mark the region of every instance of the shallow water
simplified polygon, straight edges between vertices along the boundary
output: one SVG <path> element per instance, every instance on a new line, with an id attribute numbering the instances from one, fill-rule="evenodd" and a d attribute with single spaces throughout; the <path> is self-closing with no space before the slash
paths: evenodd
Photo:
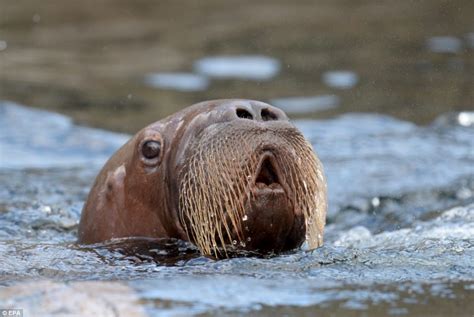
<path id="1" fill-rule="evenodd" d="M 385 116 L 370 114 L 347 114 L 330 120 L 298 121 L 297 125 L 314 145 L 325 167 L 329 185 L 330 207 L 324 247 L 310 252 L 301 250 L 270 258 L 237 258 L 217 261 L 199 256 L 191 245 L 168 240 L 159 245 L 152 241 L 144 241 L 142 255 L 136 256 L 115 251 L 103 245 L 92 248 L 74 244 L 79 215 L 91 183 L 104 160 L 125 140 L 127 136 L 74 125 L 67 117 L 3 102 L 0 106 L 0 241 L 0 308 L 22 308 L 27 316 L 79 313 L 84 315 L 235 316 L 246 314 L 262 316 L 288 315 L 311 316 L 316 314 L 353 316 L 408 315 L 440 315 L 472 316 L 474 304 L 474 113 L 445 114 L 426 128 Z"/>

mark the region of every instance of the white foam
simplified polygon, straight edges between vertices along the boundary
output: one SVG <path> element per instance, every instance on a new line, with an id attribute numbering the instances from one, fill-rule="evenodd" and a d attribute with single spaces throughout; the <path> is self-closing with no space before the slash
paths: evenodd
<path id="1" fill-rule="evenodd" d="M 411 228 L 405 228 L 393 231 L 387 231 L 373 236 L 367 228 L 359 226 L 342 233 L 339 238 L 335 241 L 334 245 L 338 246 L 360 248 L 360 249 L 369 248 L 383 249 L 394 248 L 398 248 L 403 249 L 409 247 L 425 247 L 427 243 L 434 243 L 441 244 L 445 241 L 450 240 L 457 241 L 474 239 L 474 204 L 452 208 L 444 212 L 437 218 L 433 220 L 424 222 L 422 221 L 418 222 Z"/>

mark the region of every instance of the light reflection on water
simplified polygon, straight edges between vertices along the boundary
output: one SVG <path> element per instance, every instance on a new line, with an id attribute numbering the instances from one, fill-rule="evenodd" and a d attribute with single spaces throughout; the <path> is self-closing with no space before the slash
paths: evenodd
<path id="1" fill-rule="evenodd" d="M 340 71 L 329 71 L 323 74 L 322 78 L 324 83 L 330 87 L 342 89 L 349 89 L 354 87 L 357 83 L 359 79 L 356 73 L 349 71 L 344 71 L 338 70 Z"/>
<path id="2" fill-rule="evenodd" d="M 306 114 L 314 112 L 327 110 L 335 108 L 339 105 L 341 99 L 334 95 L 321 95 L 319 96 L 297 97 L 290 97 L 273 99 L 269 102 L 273 105 L 283 110 L 289 114 Z"/>
<path id="3" fill-rule="evenodd" d="M 177 73 L 155 73 L 149 74 L 145 77 L 145 81 L 149 86 L 158 88 L 167 89 L 172 89 L 185 92 L 206 90 L 209 85 L 209 79 L 206 77 L 191 73 L 175 72 Z"/>
<path id="4" fill-rule="evenodd" d="M 228 78 L 233 78 L 245 80 L 269 80 L 276 76 L 279 72 L 281 67 L 280 63 L 277 59 L 266 56 L 258 55 L 238 55 L 236 56 L 215 56 L 202 58 L 194 63 L 194 69 L 196 72 L 210 77 L 223 79 Z"/>
<path id="5" fill-rule="evenodd" d="M 449 53 L 454 54 L 459 52 L 462 48 L 462 41 L 459 39 L 455 37 L 449 36 L 436 36 L 438 37 L 433 37 L 429 39 L 428 38 L 427 45 L 429 50 L 436 53 Z"/>

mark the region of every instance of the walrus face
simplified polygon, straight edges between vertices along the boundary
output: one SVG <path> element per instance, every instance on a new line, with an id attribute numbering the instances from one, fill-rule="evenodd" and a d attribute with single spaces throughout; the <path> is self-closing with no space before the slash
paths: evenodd
<path id="1" fill-rule="evenodd" d="M 216 101 L 217 105 L 197 114 L 188 122 L 172 159 L 175 163 L 174 170 L 177 176 L 170 191 L 174 192 L 175 208 L 181 225 L 190 241 L 196 244 L 204 254 L 219 254 L 230 249 L 241 249 L 264 253 L 285 251 L 300 246 L 306 238 L 311 248 L 321 245 L 326 211 L 326 187 L 321 165 L 309 144 L 281 110 L 261 102 L 242 100 Z"/>
<path id="2" fill-rule="evenodd" d="M 97 177 L 84 206 L 78 230 L 79 243 L 95 243 L 117 238 L 137 237 L 156 238 L 174 238 L 188 240 L 196 244 L 204 255 L 227 256 L 230 249 L 253 251 L 262 253 L 279 252 L 297 247 L 306 239 L 311 249 L 321 245 L 326 212 L 326 187 L 321 165 L 309 144 L 281 110 L 261 102 L 245 100 L 217 100 L 197 104 L 142 129 L 110 158 Z"/>

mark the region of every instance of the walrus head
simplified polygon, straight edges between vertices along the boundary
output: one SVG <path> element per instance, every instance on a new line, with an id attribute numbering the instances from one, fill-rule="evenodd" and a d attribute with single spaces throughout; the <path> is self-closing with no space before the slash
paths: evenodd
<path id="1" fill-rule="evenodd" d="M 111 238 L 137 236 L 163 238 L 167 237 L 188 240 L 194 243 L 204 255 L 227 255 L 227 251 L 231 249 L 254 251 L 260 253 L 279 252 L 296 248 L 307 239 L 310 249 L 322 245 L 326 211 L 326 185 L 321 165 L 311 146 L 290 122 L 283 111 L 262 102 L 246 100 L 217 100 L 197 104 L 144 128 L 112 157 L 99 175 L 84 208 L 79 229 L 79 241 L 87 243 L 107 240 Z"/>

